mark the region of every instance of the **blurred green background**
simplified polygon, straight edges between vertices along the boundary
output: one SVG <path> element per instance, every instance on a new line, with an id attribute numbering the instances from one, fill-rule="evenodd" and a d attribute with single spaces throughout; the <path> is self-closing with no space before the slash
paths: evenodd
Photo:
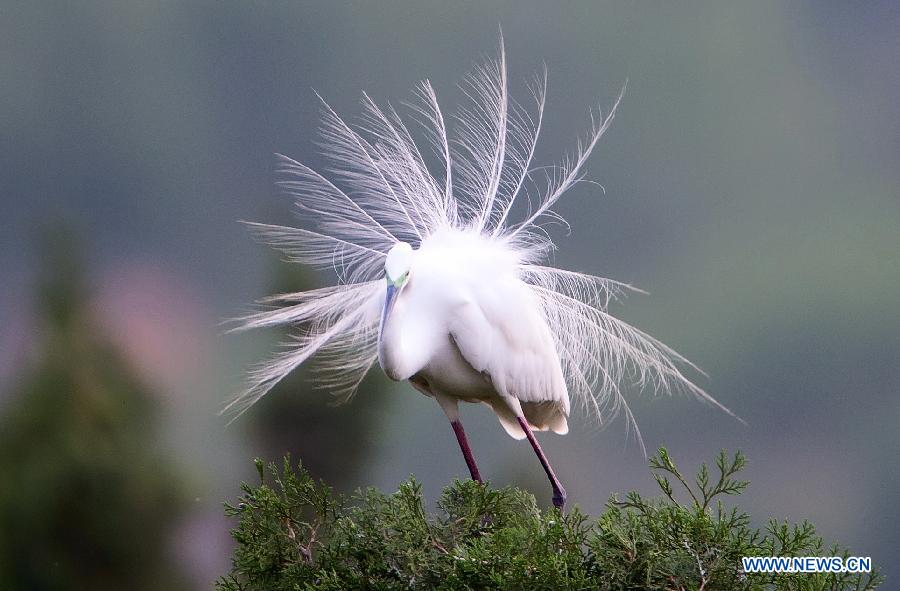
<path id="1" fill-rule="evenodd" d="M 345 491 L 372 484 L 390 490 L 410 472 L 423 481 L 430 497 L 466 470 L 447 422 L 434 403 L 374 372 L 350 406 L 337 407 L 303 375 L 294 376 L 229 429 L 215 413 L 238 386 L 245 367 L 270 352 L 279 334 L 221 336 L 219 323 L 275 289 L 299 289 L 333 279 L 286 265 L 251 240 L 236 219 L 290 224 L 290 203 L 273 188 L 273 151 L 321 166 L 315 143 L 319 109 L 313 88 L 350 119 L 358 113 L 360 90 L 399 105 L 419 79 L 430 77 L 447 112 L 461 99 L 456 83 L 483 56 L 494 54 L 502 25 L 515 93 L 526 92 L 520 81 L 548 64 L 549 96 L 538 163 L 553 163 L 587 127 L 589 106 L 609 106 L 627 77 L 628 91 L 618 116 L 589 164 L 589 175 L 607 189 L 582 184 L 557 207 L 573 226 L 571 235 L 556 231 L 556 264 L 629 282 L 649 291 L 612 311 L 681 351 L 711 375 L 702 385 L 750 423 L 746 428 L 722 413 L 688 400 L 635 398 L 632 406 L 649 449 L 663 444 L 686 466 L 710 459 L 719 447 L 745 450 L 752 486 L 741 502 L 753 515 L 812 519 L 824 535 L 872 558 L 890 577 L 900 575 L 892 559 L 900 550 L 898 443 L 900 358 L 900 10 L 895 2 L 540 2 L 1 2 L 0 11 L 0 554 L 2 589 L 205 588 L 227 568 L 231 545 L 220 505 L 252 471 L 252 456 L 278 457 L 288 449 Z M 643 459 L 620 420 L 603 430 L 581 420 L 567 437 L 547 436 L 542 441 L 573 501 L 595 513 L 614 490 L 655 490 Z M 531 450 L 507 437 L 485 409 L 471 406 L 463 416 L 483 472 L 495 483 L 528 486 L 546 503 L 550 494 Z"/>

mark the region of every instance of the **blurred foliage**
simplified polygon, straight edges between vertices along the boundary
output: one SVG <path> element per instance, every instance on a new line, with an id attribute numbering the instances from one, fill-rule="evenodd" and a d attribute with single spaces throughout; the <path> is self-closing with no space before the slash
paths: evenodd
<path id="1" fill-rule="evenodd" d="M 19 378 L 0 423 L 0 587 L 3 591 L 57 589 L 178 589 L 186 586 L 166 548 L 182 506 L 179 480 L 171 463 L 156 451 L 156 401 L 112 346 L 101 339 L 89 312 L 84 275 L 71 237 L 62 231 L 49 240 L 43 260 L 48 261 L 39 288 L 40 353 L 35 364 Z"/>
<path id="2" fill-rule="evenodd" d="M 304 367 L 293 372 L 283 380 L 249 413 L 253 438 L 262 446 L 261 456 L 276 457 L 288 452 L 304 459 L 304 465 L 313 477 L 327 480 L 337 491 L 348 491 L 359 482 L 359 472 L 375 446 L 380 431 L 373 425 L 378 423 L 386 406 L 386 379 L 372 371 L 364 380 L 359 389 L 360 396 L 354 396 L 352 404 L 339 404 L 342 400 L 315 386 L 314 371 Z M 269 293 L 287 293 L 303 291 L 316 287 L 313 276 L 304 266 L 279 264 L 275 267 Z M 287 330 L 281 330 L 282 341 L 288 341 Z"/>
<path id="3" fill-rule="evenodd" d="M 444 490 L 436 515 L 427 515 L 420 485 L 412 478 L 390 495 L 371 489 L 348 499 L 335 495 L 325 483 L 315 481 L 301 465 L 296 470 L 286 456 L 282 468 L 257 460 L 260 485 L 243 485 L 243 494 L 236 505 L 226 505 L 226 513 L 240 521 L 232 534 L 237 544 L 231 573 L 217 582 L 219 591 L 323 589 L 535 589 L 762 590 L 775 589 L 812 590 L 874 589 L 881 581 L 880 574 L 744 575 L 739 568 L 741 556 L 845 555 L 838 546 L 826 548 L 810 523 L 792 525 L 772 520 L 763 531 L 750 527 L 750 517 L 737 509 L 726 509 L 720 497 L 741 494 L 749 483 L 735 478 L 746 462 L 739 452 L 733 458 L 721 451 L 713 477 L 705 464 L 690 483 L 662 447 L 650 463 L 664 497 L 650 500 L 633 491 L 621 501 L 612 496 L 603 514 L 594 521 L 576 508 L 567 514 L 537 508 L 533 495 L 515 488 L 494 489 L 471 481 L 458 481 Z M 683 503 L 676 499 L 674 481 L 690 499 Z"/>

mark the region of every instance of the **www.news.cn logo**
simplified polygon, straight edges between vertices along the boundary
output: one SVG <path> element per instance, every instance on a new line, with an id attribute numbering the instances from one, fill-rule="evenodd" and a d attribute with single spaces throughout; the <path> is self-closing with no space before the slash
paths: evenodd
<path id="1" fill-rule="evenodd" d="M 750 573 L 871 573 L 871 557 L 842 557 L 838 556 L 824 557 L 809 556 L 805 557 L 742 557 L 743 572 Z"/>

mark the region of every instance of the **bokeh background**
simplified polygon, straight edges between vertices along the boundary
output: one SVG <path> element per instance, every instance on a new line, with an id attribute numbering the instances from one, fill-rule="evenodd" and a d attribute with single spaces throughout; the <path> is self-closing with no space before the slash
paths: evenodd
<path id="1" fill-rule="evenodd" d="M 590 162 L 589 175 L 607 189 L 582 184 L 559 205 L 573 232 L 557 232 L 556 264 L 629 282 L 648 290 L 612 311 L 673 346 L 710 373 L 700 384 L 749 422 L 747 426 L 693 400 L 633 398 L 632 406 L 649 450 L 664 444 L 688 471 L 723 448 L 745 450 L 752 484 L 740 503 L 762 524 L 768 516 L 812 520 L 827 539 L 840 541 L 896 577 L 900 537 L 898 447 L 900 398 L 900 10 L 896 2 L 441 2 L 104 2 L 0 2 L 0 577 L 8 588 L 206 588 L 229 568 L 230 542 L 220 503 L 236 496 L 240 480 L 253 478 L 251 457 L 278 458 L 288 449 L 343 491 L 371 485 L 390 490 L 414 472 L 431 498 L 453 478 L 467 474 L 450 429 L 435 403 L 373 372 L 351 405 L 337 408 L 302 375 L 295 375 L 229 429 L 215 413 L 239 385 L 244 368 L 272 350 L 280 334 L 222 335 L 219 323 L 275 289 L 300 289 L 334 279 L 284 264 L 250 238 L 237 219 L 290 224 L 290 202 L 273 188 L 274 151 L 319 166 L 316 143 L 319 109 L 314 89 L 350 119 L 358 113 L 361 89 L 398 105 L 418 80 L 430 77 L 446 110 L 459 102 L 458 80 L 483 56 L 495 54 L 502 25 L 513 82 L 549 67 L 549 96 L 538 163 L 556 161 L 588 124 L 588 107 L 610 105 L 627 77 L 628 91 L 618 116 Z M 568 437 L 544 436 L 545 447 L 575 504 L 596 513 L 612 491 L 655 490 L 643 457 L 620 420 L 603 430 L 579 420 Z M 483 472 L 495 483 L 528 486 L 547 503 L 550 491 L 528 446 L 510 440 L 485 408 L 471 406 L 463 416 Z"/>

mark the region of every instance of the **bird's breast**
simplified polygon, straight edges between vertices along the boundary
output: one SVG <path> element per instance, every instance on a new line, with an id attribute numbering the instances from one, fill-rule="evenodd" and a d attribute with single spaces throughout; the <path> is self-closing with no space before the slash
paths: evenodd
<path id="1" fill-rule="evenodd" d="M 406 322 L 407 318 L 397 317 L 391 325 L 386 326 L 379 344 L 379 363 L 389 378 L 398 381 L 416 378 L 420 383 L 424 381 L 429 392 L 438 392 L 447 396 L 470 400 L 484 400 L 497 395 L 489 379 L 475 369 L 465 360 L 447 330 L 434 326 L 416 326 L 415 322 Z"/>
<path id="2" fill-rule="evenodd" d="M 488 377 L 473 368 L 463 357 L 448 333 L 441 346 L 437 347 L 424 367 L 417 373 L 418 377 L 424 378 L 428 385 L 429 390 L 438 392 L 446 396 L 473 401 L 481 401 L 498 396 Z"/>

